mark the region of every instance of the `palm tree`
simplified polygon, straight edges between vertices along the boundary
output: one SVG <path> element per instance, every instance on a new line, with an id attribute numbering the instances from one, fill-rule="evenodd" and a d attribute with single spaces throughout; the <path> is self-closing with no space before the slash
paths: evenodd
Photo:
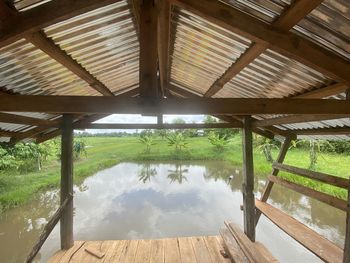
<path id="1" fill-rule="evenodd" d="M 169 170 L 167 171 L 171 173 L 168 174 L 168 178 L 169 178 L 171 182 L 169 183 L 172 183 L 176 181 L 180 184 L 182 184 L 184 180 L 188 181 L 186 177 L 183 174 L 188 172 L 188 169 L 182 169 L 182 165 L 180 164 L 175 164 L 175 170 Z"/>

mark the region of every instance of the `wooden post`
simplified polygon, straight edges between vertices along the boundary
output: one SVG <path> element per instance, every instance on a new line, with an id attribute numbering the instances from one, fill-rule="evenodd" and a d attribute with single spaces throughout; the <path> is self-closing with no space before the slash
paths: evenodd
<path id="1" fill-rule="evenodd" d="M 346 228 L 345 239 L 344 252 L 343 263 L 350 263 L 350 183 L 348 186 L 348 198 L 347 202 L 346 221 Z M 350 89 L 347 89 L 346 94 L 346 100 L 350 100 Z"/>
<path id="2" fill-rule="evenodd" d="M 73 195 L 73 130 L 73 116 L 67 114 L 63 115 L 62 122 L 62 129 L 61 152 L 61 205 L 71 195 Z M 62 214 L 60 222 L 61 249 L 68 249 L 73 246 L 74 242 L 73 237 L 73 199 L 67 204 L 67 205 Z"/>
<path id="3" fill-rule="evenodd" d="M 159 115 L 157 115 L 157 123 L 158 125 L 162 125 L 163 123 L 163 115 L 161 114 Z"/>
<path id="4" fill-rule="evenodd" d="M 253 190 L 254 190 L 254 171 L 253 162 L 252 125 L 252 121 L 250 116 L 248 116 L 243 118 L 243 134 L 242 138 L 243 160 L 243 178 L 244 180 L 242 189 L 243 195 L 243 202 L 244 224 L 244 231 L 251 241 L 255 242 L 255 202 Z"/>

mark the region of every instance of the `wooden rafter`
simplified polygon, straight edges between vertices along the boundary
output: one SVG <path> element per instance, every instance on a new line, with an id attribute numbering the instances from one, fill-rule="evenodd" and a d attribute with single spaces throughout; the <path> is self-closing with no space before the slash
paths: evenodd
<path id="1" fill-rule="evenodd" d="M 170 38 L 170 26 L 171 6 L 168 0 L 164 0 L 159 2 L 159 6 L 158 29 L 158 52 L 159 64 L 160 84 L 163 95 L 166 89 L 167 90 L 169 82 L 169 60 Z"/>
<path id="2" fill-rule="evenodd" d="M 90 73 L 75 60 L 64 51 L 60 49 L 60 47 L 55 44 L 52 40 L 47 38 L 43 32 L 33 32 L 35 33 L 26 34 L 25 37 L 28 41 L 54 59 L 65 67 L 80 78 L 88 83 L 90 87 L 96 90 L 103 95 L 108 96 L 115 96 L 103 83 L 98 80 Z"/>
<path id="3" fill-rule="evenodd" d="M 221 77 L 216 80 L 204 95 L 206 97 L 211 97 L 223 88 L 226 83 L 227 83 L 242 70 L 259 56 L 269 47 L 269 43 L 262 43 L 258 42 L 252 44 L 241 56 L 238 60 L 233 63 Z M 287 32 L 296 24 L 321 3 L 324 0 L 312 0 L 308 1 L 296 1 L 271 25 L 279 31 L 283 32 Z"/>
<path id="4" fill-rule="evenodd" d="M 49 120 L 36 118 L 19 115 L 0 112 L 0 122 L 18 124 L 28 125 L 46 127 L 57 127 L 60 125 L 58 121 L 54 120 Z"/>
<path id="5" fill-rule="evenodd" d="M 2 96 L 0 99 L 0 111 L 27 112 L 65 113 L 88 114 L 107 114 L 111 113 L 150 114 L 154 115 L 163 114 L 196 114 L 239 115 L 274 114 L 337 114 L 346 115 L 350 114 L 350 101 L 344 100 L 308 99 L 276 99 L 254 98 L 200 98 L 178 99 L 173 98 L 150 101 L 140 98 L 124 98 L 101 96 L 14 96 Z"/>
<path id="6" fill-rule="evenodd" d="M 8 137 L 12 138 L 14 136 L 18 134 L 18 132 L 7 131 L 5 130 L 0 129 L 0 136 L 3 137 Z"/>
<path id="7" fill-rule="evenodd" d="M 0 25 L 0 48 L 16 41 L 22 38 L 28 33 L 37 32 L 46 27 L 51 25 L 99 8 L 117 2 L 121 2 L 121 0 L 73 0 L 75 1 L 67 0 L 53 0 L 44 4 L 20 13 L 14 17 L 4 20 Z"/>
<path id="8" fill-rule="evenodd" d="M 317 98 L 325 98 L 331 96 L 336 95 L 345 91 L 350 86 L 343 83 L 336 83 L 319 89 L 307 92 L 306 93 L 295 96 L 293 97 L 296 98 L 314 99 Z"/>
<path id="9" fill-rule="evenodd" d="M 154 0 L 143 0 L 141 4 L 140 13 L 140 75 L 139 73 L 140 81 L 140 88 L 141 96 L 147 98 L 158 98 L 158 80 L 157 76 L 158 64 L 158 53 L 157 45 L 158 41 L 157 37 L 158 29 L 157 31 L 158 21 L 157 7 L 155 5 Z"/>

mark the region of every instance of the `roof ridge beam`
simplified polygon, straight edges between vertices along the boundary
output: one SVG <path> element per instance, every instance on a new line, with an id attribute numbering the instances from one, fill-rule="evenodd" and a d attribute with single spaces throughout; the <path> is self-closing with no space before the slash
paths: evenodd
<path id="1" fill-rule="evenodd" d="M 226 72 L 214 82 L 204 95 L 206 97 L 210 97 L 214 95 L 223 88 L 226 83 L 227 83 L 243 70 L 247 66 L 263 53 L 269 47 L 269 43 L 264 43 L 256 42 L 251 45 L 226 71 Z M 307 1 L 296 1 L 286 10 L 282 14 L 272 25 L 272 27 L 279 31 L 283 32 L 287 32 L 296 24 L 315 8 L 320 4 L 321 4 L 323 0 L 311 0 Z"/>

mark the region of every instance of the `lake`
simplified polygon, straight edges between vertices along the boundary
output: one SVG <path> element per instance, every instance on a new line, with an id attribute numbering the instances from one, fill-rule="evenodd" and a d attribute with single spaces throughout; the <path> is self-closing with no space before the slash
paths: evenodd
<path id="1" fill-rule="evenodd" d="M 100 172 L 84 180 L 83 184 L 74 186 L 74 240 L 144 239 L 183 236 L 216 235 L 224 220 L 229 220 L 242 226 L 243 216 L 240 206 L 242 202 L 242 178 L 241 169 L 233 166 L 229 162 L 217 161 L 186 162 L 182 161 L 161 163 L 155 162 L 125 162 Z M 37 239 L 43 227 L 58 207 L 59 199 L 59 190 L 52 190 L 39 195 L 26 205 L 9 210 L 0 216 L 0 262 L 23 262 Z M 341 246 L 344 242 L 345 226 L 345 213 L 322 203 L 278 186 L 274 186 L 269 202 Z M 262 216 L 257 227 L 257 240 L 265 244 L 277 259 L 283 262 L 322 262 L 280 230 L 266 218 Z M 44 245 L 37 258 L 37 262 L 45 262 L 59 247 L 59 223 Z M 265 176 L 256 176 L 255 186 L 257 198 L 262 191 L 265 183 Z"/>

